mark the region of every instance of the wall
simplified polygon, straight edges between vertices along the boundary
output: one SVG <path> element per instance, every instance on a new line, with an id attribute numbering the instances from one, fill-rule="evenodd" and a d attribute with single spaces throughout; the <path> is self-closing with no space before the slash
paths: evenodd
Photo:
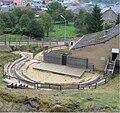
<path id="1" fill-rule="evenodd" d="M 67 56 L 67 64 L 66 65 L 70 67 L 81 68 L 87 68 L 88 64 L 88 59 L 83 59 L 71 56 Z"/>
<path id="2" fill-rule="evenodd" d="M 53 53 L 48 52 L 50 53 L 44 52 L 43 57 L 43 61 L 47 63 L 61 64 L 62 64 L 62 55 L 61 54 Z"/>
<path id="3" fill-rule="evenodd" d="M 94 45 L 88 46 L 81 48 L 77 48 L 79 49 L 72 50 L 72 56 L 83 58 L 88 58 L 88 63 L 90 64 L 94 64 L 94 69 L 97 70 L 103 71 L 105 67 L 107 60 L 111 54 L 112 48 L 119 48 L 119 43 L 120 35 L 118 36 L 114 38 L 113 38 L 105 43 Z"/>
<path id="4" fill-rule="evenodd" d="M 103 17 L 102 19 L 107 23 L 115 23 L 117 18 L 117 14 L 115 13 L 111 10 L 107 10 L 104 14 L 103 12 L 102 18 Z"/>

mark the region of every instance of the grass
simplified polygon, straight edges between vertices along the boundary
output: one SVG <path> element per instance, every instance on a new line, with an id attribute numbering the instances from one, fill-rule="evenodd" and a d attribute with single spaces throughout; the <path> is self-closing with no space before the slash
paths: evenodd
<path id="1" fill-rule="evenodd" d="M 82 90 L 78 91 L 79 90 L 73 91 L 49 91 L 45 90 L 21 89 L 10 89 L 6 88 L 6 85 L 2 82 L 3 70 L 1 66 L 0 69 L 0 98 L 3 98 L 10 102 L 10 101 L 14 101 L 12 102 L 19 100 L 20 97 L 23 97 L 28 96 L 29 98 L 32 97 L 37 97 L 38 99 L 43 105 L 41 109 L 43 111 L 49 111 L 50 107 L 58 103 L 61 105 L 65 106 L 70 109 L 70 111 L 78 112 L 76 111 L 87 112 L 94 111 L 94 109 L 100 108 L 101 104 L 103 106 L 108 106 L 111 108 L 102 108 L 98 111 L 107 112 L 119 112 L 119 78 L 118 73 L 114 75 L 114 76 L 107 84 L 97 87 L 97 89 L 86 90 Z M 4 53 L 0 53 L 0 57 L 5 57 L 2 62 L 4 63 L 6 62 L 8 58 L 4 56 L 9 56 L 9 58 L 10 60 L 13 56 L 17 58 L 19 56 L 14 55 L 11 53 L 6 53 L 2 52 Z M 1 59 L 0 61 L 1 63 Z M 9 97 L 11 98 L 8 98 Z"/>
<path id="2" fill-rule="evenodd" d="M 49 34 L 49 38 L 50 37 L 63 38 L 65 33 L 65 27 L 62 23 L 62 25 L 55 24 L 57 25 L 54 25 L 53 32 L 52 30 Z M 66 37 L 76 37 L 76 30 L 74 26 L 73 27 L 73 23 L 69 23 L 67 27 L 66 25 Z M 59 28 L 59 26 L 60 26 L 60 27 Z"/>
<path id="3" fill-rule="evenodd" d="M 2 34 L 4 35 L 0 35 L 0 42 L 3 41 L 20 42 L 18 41 L 22 42 L 26 42 L 29 41 L 29 39 L 27 36 L 22 36 L 18 34 Z M 65 26 L 62 24 L 63 25 L 55 24 L 53 30 L 49 32 L 49 37 L 52 38 L 50 37 L 57 38 L 63 38 L 65 34 Z M 77 33 L 76 34 L 76 30 L 73 24 L 74 23 L 69 23 L 66 27 L 66 36 L 67 38 L 72 37 L 76 37 Z M 31 38 L 30 40 L 31 41 Z"/>
<path id="4" fill-rule="evenodd" d="M 16 35 L 12 34 L 2 34 L 4 35 L 0 35 L 0 41 L 6 41 L 17 42 L 21 41 L 19 42 L 24 42 L 29 41 L 28 37 L 27 36 L 23 36 L 15 34 Z"/>
<path id="5" fill-rule="evenodd" d="M 16 59 L 20 57 L 19 55 L 16 55 L 12 53 L 8 52 L 0 52 L 0 65 L 3 65 L 8 62 L 14 60 L 12 59 Z"/>
<path id="6" fill-rule="evenodd" d="M 71 55 L 72 53 L 72 51 L 68 48 L 64 49 L 62 49 L 50 51 L 54 53 L 65 54 Z"/>

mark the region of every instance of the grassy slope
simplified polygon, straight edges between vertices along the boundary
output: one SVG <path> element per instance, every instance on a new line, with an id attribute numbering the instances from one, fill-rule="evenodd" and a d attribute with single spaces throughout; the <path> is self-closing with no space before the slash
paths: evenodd
<path id="1" fill-rule="evenodd" d="M 59 28 L 59 25 L 54 25 L 53 31 L 52 31 L 49 33 L 49 37 L 56 37 L 56 38 L 64 37 L 64 34 L 65 34 L 65 26 L 64 25 L 60 25 L 60 28 Z M 75 27 L 73 26 L 73 23 L 69 23 L 69 25 L 68 26 L 66 26 L 66 37 L 75 37 L 76 36 Z M 54 31 L 54 32 L 53 32 Z"/>
<path id="2" fill-rule="evenodd" d="M 0 41 L 5 41 L 6 38 L 6 42 L 7 41 L 15 42 L 20 41 L 22 42 L 29 41 L 28 37 L 27 36 L 23 36 L 15 34 L 16 35 L 12 34 L 2 34 L 4 35 L 0 35 Z"/>
<path id="3" fill-rule="evenodd" d="M 105 85 L 103 85 L 99 87 L 97 87 L 97 89 L 86 90 L 76 91 L 45 91 L 41 90 L 23 89 L 10 89 L 6 88 L 5 84 L 2 81 L 2 69 L 0 66 L 0 94 L 7 94 L 7 97 L 3 96 L 5 100 L 7 98 L 7 101 L 14 101 L 18 99 L 22 96 L 34 97 L 38 97 L 40 102 L 41 102 L 44 104 L 42 108 L 42 111 L 48 111 L 50 107 L 57 103 L 58 103 L 67 107 L 71 109 L 73 110 L 71 111 L 85 111 L 87 112 L 91 106 L 100 105 L 107 105 L 111 107 L 113 112 L 118 112 L 119 106 L 119 77 L 117 73 L 114 78 L 109 82 Z M 93 98 L 90 100 L 88 100 L 88 98 Z M 9 97 L 13 97 L 12 98 L 8 98 Z"/>

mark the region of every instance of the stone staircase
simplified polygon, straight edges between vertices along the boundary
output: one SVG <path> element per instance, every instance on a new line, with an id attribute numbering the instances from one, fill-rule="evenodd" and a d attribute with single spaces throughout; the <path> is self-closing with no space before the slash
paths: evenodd
<path id="1" fill-rule="evenodd" d="M 116 63 L 116 58 L 114 61 L 109 58 L 106 65 L 104 72 L 104 77 L 106 77 L 111 78 L 114 72 Z"/>

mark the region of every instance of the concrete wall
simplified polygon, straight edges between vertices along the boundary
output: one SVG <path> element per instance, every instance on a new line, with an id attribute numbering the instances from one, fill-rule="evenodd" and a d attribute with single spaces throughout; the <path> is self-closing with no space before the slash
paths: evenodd
<path id="1" fill-rule="evenodd" d="M 107 60 L 111 54 L 112 48 L 119 48 L 119 43 L 120 35 L 118 36 L 117 36 L 114 38 L 113 38 L 105 43 L 95 45 L 87 46 L 85 47 L 72 50 L 72 56 L 77 57 L 84 58 L 88 58 L 88 63 L 90 64 L 94 64 L 94 69 L 97 70 L 103 71 L 105 67 Z"/>

